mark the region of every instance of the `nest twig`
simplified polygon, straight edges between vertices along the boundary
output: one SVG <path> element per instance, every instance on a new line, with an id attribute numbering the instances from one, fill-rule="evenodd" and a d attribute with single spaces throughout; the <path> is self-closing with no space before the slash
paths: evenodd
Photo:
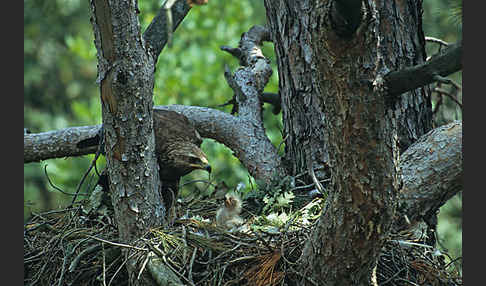
<path id="1" fill-rule="evenodd" d="M 178 219 L 171 228 L 156 228 L 151 230 L 140 240 L 145 243 L 134 246 L 118 243 L 118 230 L 109 213 L 85 212 L 82 207 L 34 215 L 24 228 L 24 285 L 127 285 L 128 275 L 124 266 L 127 259 L 122 253 L 121 249 L 130 247 L 131 253 L 140 253 L 140 273 L 147 271 L 154 273 L 158 271 L 153 262 L 155 259 L 185 285 L 293 285 L 304 277 L 299 273 L 297 262 L 302 252 L 305 242 L 309 239 L 315 220 L 304 223 L 296 216 L 275 231 L 262 231 L 262 228 L 253 228 L 258 218 L 244 214 L 247 228 L 241 228 L 237 231 L 229 231 L 220 228 L 213 223 L 216 210 L 218 205 L 214 199 L 184 201 L 184 219 Z M 393 236 L 384 246 L 376 271 L 379 285 L 462 285 L 462 278 L 445 263 L 442 255 L 437 255 L 432 247 L 426 247 L 415 241 L 411 241 L 403 236 Z M 310 284 L 319 285 L 312 280 Z"/>

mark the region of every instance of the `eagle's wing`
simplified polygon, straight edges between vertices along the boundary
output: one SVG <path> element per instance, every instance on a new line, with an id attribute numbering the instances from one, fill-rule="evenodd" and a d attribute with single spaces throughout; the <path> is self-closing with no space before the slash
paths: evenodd
<path id="1" fill-rule="evenodd" d="M 174 213 L 173 207 L 178 194 L 179 183 L 180 177 L 197 168 L 203 169 L 208 162 L 206 157 L 200 148 L 202 142 L 202 138 L 189 120 L 183 115 L 173 111 L 154 109 L 154 130 L 156 149 L 160 169 L 159 173 L 162 186 L 161 192 L 167 207 Z M 188 155 L 191 154 L 201 159 L 199 168 L 196 163 L 189 161 L 195 158 Z"/>
<path id="2" fill-rule="evenodd" d="M 194 127 L 185 116 L 174 111 L 154 109 L 154 129 L 156 144 L 156 152 L 160 154 L 167 151 L 167 146 L 176 142 L 190 142 L 198 146 L 200 146 L 202 142 L 202 138 Z"/>

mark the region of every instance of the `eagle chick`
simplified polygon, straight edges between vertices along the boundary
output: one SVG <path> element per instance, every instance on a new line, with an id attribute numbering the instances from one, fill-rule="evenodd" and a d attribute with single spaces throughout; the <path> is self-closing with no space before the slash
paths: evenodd
<path id="1" fill-rule="evenodd" d="M 225 194 L 225 199 L 223 205 L 217 210 L 216 215 L 216 224 L 225 228 L 232 228 L 239 225 L 243 224 L 243 219 L 239 215 L 241 211 L 241 200 L 238 195 L 231 193 Z"/>

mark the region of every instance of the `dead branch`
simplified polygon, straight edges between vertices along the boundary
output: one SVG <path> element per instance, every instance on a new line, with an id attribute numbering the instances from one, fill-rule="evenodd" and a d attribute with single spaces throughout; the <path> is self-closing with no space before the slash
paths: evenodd
<path id="1" fill-rule="evenodd" d="M 270 41 L 271 39 L 269 30 L 263 26 L 255 25 L 242 35 L 239 43 L 238 48 L 221 47 L 222 51 L 227 51 L 239 59 L 241 67 L 232 74 L 227 67 L 225 73 L 225 77 L 229 85 L 234 91 L 236 103 L 238 107 L 238 118 L 244 122 L 242 125 L 246 127 L 246 132 L 252 132 L 253 135 L 246 139 L 248 145 L 253 147 L 245 150 L 248 153 L 243 154 L 248 164 L 245 164 L 250 173 L 261 172 L 266 176 L 258 176 L 267 183 L 277 174 L 285 174 L 281 159 L 276 150 L 265 133 L 262 114 L 262 103 L 261 98 L 264 88 L 272 74 L 272 70 L 268 59 L 265 58 L 260 47 L 264 41 Z M 262 146 L 258 150 L 254 150 L 254 146 Z M 257 160 L 260 164 L 252 164 Z M 270 164 L 267 162 L 275 162 Z"/>
<path id="2" fill-rule="evenodd" d="M 425 41 L 427 42 L 436 43 L 443 46 L 449 46 L 449 43 L 446 42 L 440 39 L 432 37 L 425 37 Z"/>
<path id="3" fill-rule="evenodd" d="M 452 86 L 458 90 L 460 90 L 462 89 L 460 85 L 451 79 L 437 75 L 435 75 L 434 78 L 435 81 L 437 81 L 437 83 L 440 87 L 440 84 L 448 84 Z"/>
<path id="4" fill-rule="evenodd" d="M 262 95 L 262 101 L 273 105 L 272 113 L 275 114 L 276 114 L 280 113 L 281 109 L 281 99 L 279 94 L 274 93 L 264 92 Z"/>
<path id="5" fill-rule="evenodd" d="M 238 118 L 220 111 L 202 107 L 184 106 L 154 107 L 156 108 L 169 109 L 182 113 L 192 121 L 203 137 L 214 139 L 230 148 L 245 166 L 253 177 L 260 179 L 267 183 L 277 174 L 285 174 L 280 157 L 265 133 L 262 116 L 262 103 L 260 98 L 272 72 L 269 62 L 263 55 L 259 46 L 264 41 L 270 41 L 269 31 L 264 27 L 260 26 L 254 26 L 248 32 L 243 34 L 238 48 L 241 52 L 239 60 L 245 66 L 236 71 L 233 75 L 227 72 L 227 78 L 230 85 L 237 94 L 237 100 L 239 107 Z M 94 153 L 97 145 L 99 141 L 95 140 L 100 126 L 82 127 L 84 132 L 82 138 L 68 134 L 70 139 L 66 142 L 62 142 L 66 136 L 65 132 L 71 132 L 71 128 L 65 129 L 64 132 L 54 131 L 50 133 L 30 134 L 24 134 L 24 163 L 68 156 L 84 155 Z M 57 138 L 55 152 L 45 152 L 52 150 L 50 137 Z M 59 145 L 65 145 L 61 149 Z M 147 31 L 146 35 L 152 33 Z"/>
<path id="6" fill-rule="evenodd" d="M 261 116 L 262 112 L 260 96 L 272 73 L 272 70 L 267 59 L 263 55 L 260 46 L 262 42 L 270 40 L 270 35 L 269 30 L 262 26 L 255 25 L 247 32 L 242 35 L 238 48 L 235 49 L 224 46 L 221 49 L 228 52 L 239 59 L 240 63 L 243 67 L 239 69 L 233 74 L 226 70 L 225 77 L 229 85 L 233 90 L 235 94 L 238 107 L 239 117 L 251 120 L 263 127 L 262 118 Z M 238 53 L 233 51 L 238 49 Z"/>
<path id="7" fill-rule="evenodd" d="M 446 96 L 456 103 L 461 109 L 463 108 L 462 104 L 457 98 L 457 97 L 450 92 L 440 88 L 441 87 L 436 87 L 431 91 L 438 93 L 440 97 L 445 96 Z"/>
<path id="8" fill-rule="evenodd" d="M 154 109 L 163 109 L 176 111 L 186 116 L 194 125 L 202 137 L 213 139 L 231 149 L 233 153 L 243 164 L 254 178 L 261 179 L 265 181 L 270 180 L 275 170 L 282 168 L 280 158 L 271 142 L 261 142 L 254 135 L 263 131 L 256 128 L 252 121 L 242 119 L 224 112 L 209 108 L 203 107 L 179 105 L 172 105 L 170 106 L 155 106 Z"/>
<path id="9" fill-rule="evenodd" d="M 54 185 L 50 179 L 50 178 L 47 172 L 47 165 L 48 167 L 47 163 L 44 167 L 44 172 L 48 182 L 50 186 L 54 188 L 56 190 L 66 195 L 74 196 L 77 194 L 66 192 L 60 188 Z"/>
<path id="10" fill-rule="evenodd" d="M 258 143 L 259 138 L 253 138 L 257 131 L 252 122 L 214 109 L 194 106 L 176 105 L 169 106 L 155 106 L 154 110 L 161 109 L 176 111 L 184 115 L 192 122 L 203 137 L 213 139 L 231 149 L 234 153 L 247 168 L 252 176 L 266 180 L 270 178 L 274 170 L 279 169 L 280 159 L 273 160 L 277 155 L 274 151 L 275 147 L 268 142 L 264 144 Z M 78 156 L 96 153 L 99 140 L 99 131 L 102 125 L 93 125 L 95 126 L 73 127 L 56 131 L 52 131 L 34 134 L 24 134 L 24 163 L 35 162 L 48 159 Z"/>
<path id="11" fill-rule="evenodd" d="M 176 282 L 180 285 L 254 285 L 249 282 L 257 280 L 263 285 L 297 285 L 297 279 L 304 279 L 304 274 L 296 269 L 299 257 L 317 218 L 314 214 L 321 213 L 324 203 L 318 200 L 313 202 L 315 210 L 310 213 L 296 208 L 298 215 L 293 216 L 279 229 L 278 234 L 252 230 L 227 232 L 209 223 L 206 219 L 213 220 L 217 205 L 216 198 L 198 198 L 194 203 L 185 202 L 180 206 L 187 215 L 187 219 L 177 221 L 175 225 L 169 228 L 153 228 L 140 239 L 145 244 L 133 245 L 118 243 L 118 229 L 109 218 L 113 210 L 103 214 L 94 212 L 89 215 L 72 209 L 63 214 L 49 212 L 34 217 L 24 226 L 24 265 L 25 271 L 24 284 L 54 285 L 63 275 L 63 283 L 69 285 L 99 285 L 104 281 L 109 281 L 108 285 L 122 285 L 129 279 L 126 267 L 127 260 L 136 254 L 142 254 L 139 261 L 142 265 L 138 274 L 148 271 L 158 285 L 165 285 Z M 378 262 L 376 273 L 379 285 L 403 285 L 403 279 L 422 285 L 462 285 L 462 280 L 451 272 L 451 267 L 442 261 L 442 255 L 432 257 L 428 254 L 433 248 L 402 236 L 393 235 L 385 243 Z M 269 226 L 250 214 L 245 223 L 257 225 L 265 229 Z M 125 248 L 132 252 L 127 257 L 122 253 Z M 71 256 L 59 255 L 67 250 L 71 252 Z M 313 285 L 320 285 L 321 280 L 316 282 L 306 279 Z M 82 231 L 74 235 L 67 235 L 74 230 Z M 49 229 L 41 229 L 40 225 L 50 225 Z M 63 243 L 55 243 L 64 237 Z M 66 271 L 62 274 L 63 263 Z"/>

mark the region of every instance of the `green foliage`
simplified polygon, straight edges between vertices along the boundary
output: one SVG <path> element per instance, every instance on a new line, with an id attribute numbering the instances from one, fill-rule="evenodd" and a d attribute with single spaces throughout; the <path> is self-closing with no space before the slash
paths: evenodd
<path id="1" fill-rule="evenodd" d="M 251 226 L 252 231 L 257 231 L 272 234 L 278 234 L 282 231 L 292 230 L 297 226 L 298 228 L 307 227 L 313 224 L 320 217 L 324 203 L 324 199 L 318 198 L 310 202 L 307 202 L 302 208 L 294 210 L 285 210 L 273 211 L 268 214 L 262 214 L 259 216 L 254 217 Z"/>
<path id="2" fill-rule="evenodd" d="M 449 42 L 453 42 L 462 37 L 462 0 L 431 0 L 429 1 L 423 1 L 423 28 L 426 36 L 436 37 Z"/>
<path id="3" fill-rule="evenodd" d="M 101 111 L 98 86 L 95 82 L 97 74 L 96 50 L 93 43 L 94 39 L 89 18 L 89 1 L 73 0 L 59 0 L 47 1 L 33 0 L 24 2 L 24 127 L 35 133 L 75 126 L 101 124 Z M 233 71 L 238 65 L 237 60 L 220 50 L 221 45 L 236 46 L 242 33 L 248 30 L 253 24 L 265 24 L 265 10 L 261 0 L 243 1 L 210 1 L 208 5 L 194 7 L 174 34 L 173 47 L 164 49 L 157 64 L 154 103 L 158 105 L 181 104 L 212 107 L 229 112 L 232 106 L 216 107 L 230 99 L 233 95 L 223 76 L 223 64 L 228 64 Z M 76 158 L 46 160 L 41 163 L 24 164 L 24 219 L 32 211 L 39 211 L 64 205 L 71 201 L 71 197 L 60 193 L 50 186 L 44 174 L 44 165 L 49 164 L 47 170 L 53 183 L 66 192 L 73 193 L 92 159 L 92 155 Z M 426 36 L 433 36 L 452 43 L 462 37 L 461 11 L 461 0 L 431 0 L 423 2 L 424 8 L 423 28 Z M 247 171 L 229 149 L 211 140 L 206 140 L 201 147 L 208 155 L 213 171 L 211 178 L 226 182 L 231 190 L 241 181 L 246 185 L 244 192 L 257 196 L 259 191 L 253 187 L 252 180 Z M 439 230 L 445 243 L 451 241 L 447 248 L 460 250 L 460 219 L 461 199 L 446 204 L 441 212 Z M 273 115 L 269 106 L 265 104 L 264 120 L 267 134 L 276 147 L 281 143 L 282 117 Z M 154 1 L 139 1 L 141 27 L 142 33 L 155 15 L 162 2 Z M 267 210 L 284 210 L 287 204 L 296 199 L 288 195 L 285 188 L 277 188 L 273 197 L 267 197 Z M 267 42 L 263 48 L 264 54 L 271 60 L 274 73 L 265 89 L 269 92 L 278 92 L 278 75 L 272 45 Z M 446 121 L 462 117 L 456 106 L 446 99 L 441 120 Z M 183 182 L 196 179 L 207 178 L 204 172 L 197 171 L 185 177 Z M 438 51 L 437 44 L 427 44 L 428 56 Z M 85 193 L 94 182 L 89 179 L 80 192 Z M 451 77 L 457 82 L 462 82 L 462 73 L 457 73 Z M 98 164 L 99 171 L 103 168 L 104 161 L 102 157 Z M 186 193 L 195 186 L 190 184 L 184 187 Z M 257 198 L 262 202 L 264 195 Z M 458 96 L 462 101 L 462 92 Z"/>
<path id="4" fill-rule="evenodd" d="M 270 210 L 275 211 L 277 211 L 281 209 L 286 207 L 290 207 L 290 205 L 295 197 L 292 192 L 275 192 L 273 193 L 267 194 L 263 199 L 264 203 L 266 204 L 264 208 L 264 212 L 266 212 Z"/>
<path id="5" fill-rule="evenodd" d="M 101 109 L 99 95 L 99 87 L 95 82 L 97 74 L 96 52 L 89 13 L 89 1 L 73 0 L 40 1 L 35 0 L 24 2 L 24 127 L 34 132 L 42 132 L 70 127 L 97 124 L 101 124 Z M 197 6 L 192 9 L 174 34 L 172 47 L 164 49 L 157 64 L 154 103 L 158 105 L 179 104 L 213 107 L 227 102 L 233 95 L 223 76 L 223 64 L 228 64 L 233 70 L 238 67 L 238 60 L 219 49 L 221 45 L 237 46 L 240 36 L 253 25 L 266 23 L 262 0 L 234 2 L 214 1 L 204 6 Z M 85 156 L 76 158 L 54 159 L 39 163 L 32 163 L 24 165 L 24 218 L 31 212 L 43 210 L 46 206 L 39 194 L 44 190 L 52 197 L 50 207 L 58 207 L 70 203 L 71 197 L 60 193 L 50 186 L 44 174 L 44 165 L 49 164 L 48 173 L 53 183 L 64 191 L 73 193 L 94 156 Z M 205 140 L 202 147 L 208 155 L 213 171 L 211 176 L 233 188 L 241 181 L 249 186 L 251 178 L 246 170 L 228 148 L 212 140 Z M 266 107 L 264 115 L 268 135 L 277 146 L 281 141 L 281 119 L 270 112 L 271 107 Z M 151 1 L 139 1 L 141 28 L 143 33 L 162 3 Z M 207 179 L 207 173 L 197 171 L 184 178 L 182 183 L 196 179 Z M 276 92 L 278 88 L 277 76 L 275 72 L 267 86 L 266 91 Z M 272 44 L 265 44 L 264 52 L 271 59 L 275 71 L 276 67 Z M 227 112 L 231 111 L 231 105 L 220 109 Z M 98 170 L 103 168 L 104 162 L 98 161 Z M 191 191 L 194 186 L 190 184 L 183 187 Z M 81 192 L 89 188 L 86 183 Z"/>
<path id="6" fill-rule="evenodd" d="M 251 226 L 253 231 L 262 231 L 268 233 L 274 233 L 276 234 L 280 232 L 280 228 L 283 228 L 286 224 L 291 218 L 286 212 L 281 212 L 279 213 L 273 212 L 267 215 L 262 215 L 256 218 Z"/>
<path id="7" fill-rule="evenodd" d="M 97 72 L 95 55 L 96 51 L 93 45 L 93 37 L 89 20 L 88 7 L 86 1 L 75 0 L 71 1 L 38 1 L 25 1 L 24 10 L 24 106 L 31 110 L 45 114 L 49 117 L 63 117 L 69 122 L 75 124 L 86 124 L 77 121 L 77 117 L 71 112 L 71 102 L 87 100 L 98 91 L 94 81 Z M 35 131 L 46 131 L 43 122 L 24 110 L 25 126 Z"/>
<path id="8" fill-rule="evenodd" d="M 231 106 L 217 107 L 231 99 L 233 92 L 226 82 L 223 73 L 225 63 L 233 70 L 238 67 L 238 61 L 230 55 L 220 50 L 222 45 L 237 46 L 241 35 L 255 24 L 264 24 L 265 19 L 254 12 L 263 9 L 263 4 L 258 1 L 239 1 L 229 4 L 223 1 L 214 1 L 206 5 L 193 8 L 177 29 L 174 35 L 172 47 L 165 47 L 159 58 L 155 77 L 156 81 L 154 91 L 154 104 L 159 105 L 177 104 L 203 106 L 214 108 L 227 112 L 231 112 Z M 240 182 L 248 182 L 250 175 L 228 148 L 212 140 L 206 140 L 201 147 L 207 155 L 213 168 L 213 176 L 219 180 L 223 180 L 230 186 L 235 186 Z M 281 141 L 281 115 L 276 116 L 271 113 L 271 107 L 266 105 L 264 116 L 268 135 L 274 144 L 278 145 Z M 278 77 L 274 74 L 266 88 L 267 91 L 278 92 Z M 266 44 L 264 48 L 265 55 L 271 59 L 275 71 L 276 67 L 272 45 Z M 183 182 L 200 178 L 201 172 L 193 172 L 184 178 Z M 141 17 L 142 27 L 146 27 L 153 18 L 147 17 Z M 145 7 L 141 7 L 142 15 Z"/>

